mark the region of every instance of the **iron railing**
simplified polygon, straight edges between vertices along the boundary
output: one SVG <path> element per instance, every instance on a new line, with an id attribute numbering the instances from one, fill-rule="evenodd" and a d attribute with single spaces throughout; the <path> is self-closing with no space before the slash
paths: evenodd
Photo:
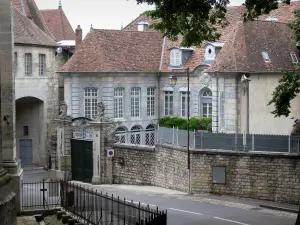
<path id="1" fill-rule="evenodd" d="M 59 182 L 28 182 L 22 184 L 22 210 L 24 211 L 56 209 L 61 207 L 78 219 L 84 221 L 85 224 L 98 225 L 106 224 L 127 225 L 167 225 L 167 211 L 162 211 L 158 209 L 158 207 L 153 208 L 148 205 L 144 206 L 139 202 L 138 203 L 110 195 L 96 190 L 88 189 L 82 186 L 63 181 Z"/>

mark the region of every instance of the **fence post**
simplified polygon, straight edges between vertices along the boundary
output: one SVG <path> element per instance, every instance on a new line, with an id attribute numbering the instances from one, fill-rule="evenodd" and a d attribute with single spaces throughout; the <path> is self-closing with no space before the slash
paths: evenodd
<path id="1" fill-rule="evenodd" d="M 194 128 L 193 137 L 193 147 L 195 150 L 196 146 L 196 132 Z"/>
<path id="2" fill-rule="evenodd" d="M 288 152 L 291 153 L 290 143 L 291 141 L 291 135 L 289 135 L 288 140 Z"/>
<path id="3" fill-rule="evenodd" d="M 177 147 L 179 145 L 178 142 L 179 142 L 178 139 L 178 128 L 177 126 L 177 132 L 176 134 L 177 138 L 176 136 L 177 143 Z"/>
<path id="4" fill-rule="evenodd" d="M 173 125 L 172 132 L 172 145 L 175 145 L 175 129 Z"/>
<path id="5" fill-rule="evenodd" d="M 235 150 L 237 150 L 237 135 L 238 135 L 235 131 Z"/>
<path id="6" fill-rule="evenodd" d="M 255 138 L 254 140 L 255 137 L 253 133 L 252 136 L 252 151 L 255 151 Z"/>
<path id="7" fill-rule="evenodd" d="M 201 139 L 200 140 L 201 144 L 200 148 L 203 149 L 203 132 L 201 130 L 201 136 L 200 134 Z"/>
<path id="8" fill-rule="evenodd" d="M 160 127 L 158 123 L 157 128 L 157 143 L 160 143 L 159 136 L 160 138 L 160 132 L 159 134 Z"/>
<path id="9" fill-rule="evenodd" d="M 43 179 L 42 186 L 42 190 L 41 190 L 43 194 L 43 207 L 45 210 L 45 199 L 46 201 L 45 196 L 45 189 L 46 191 L 45 186 L 45 179 Z"/>

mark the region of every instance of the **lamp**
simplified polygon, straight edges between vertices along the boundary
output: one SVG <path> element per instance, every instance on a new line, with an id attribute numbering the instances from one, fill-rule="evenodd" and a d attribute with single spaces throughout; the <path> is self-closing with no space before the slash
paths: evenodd
<path id="1" fill-rule="evenodd" d="M 169 78 L 169 83 L 171 86 L 175 86 L 177 83 L 177 77 L 175 75 L 171 75 Z"/>

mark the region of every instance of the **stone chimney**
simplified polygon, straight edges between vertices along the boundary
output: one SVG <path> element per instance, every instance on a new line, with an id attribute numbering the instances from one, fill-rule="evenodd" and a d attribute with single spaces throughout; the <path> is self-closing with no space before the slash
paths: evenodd
<path id="1" fill-rule="evenodd" d="M 78 25 L 75 31 L 75 37 L 76 35 L 75 40 L 75 49 L 81 44 L 82 40 L 82 30 L 80 26 L 81 25 Z"/>

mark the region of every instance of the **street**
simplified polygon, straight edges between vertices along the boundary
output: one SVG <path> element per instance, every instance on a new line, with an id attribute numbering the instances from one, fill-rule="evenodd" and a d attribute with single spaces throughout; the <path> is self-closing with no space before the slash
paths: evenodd
<path id="1" fill-rule="evenodd" d="M 210 198 L 204 195 L 196 196 L 189 196 L 185 193 L 180 192 L 156 187 L 143 186 L 117 185 L 91 185 L 78 182 L 73 182 L 75 183 L 99 191 L 106 192 L 110 195 L 118 196 L 122 199 L 126 198 L 128 202 L 132 200 L 136 205 L 140 201 L 143 206 L 149 205 L 150 207 L 154 207 L 158 206 L 161 211 L 167 209 L 168 213 L 168 225 L 234 225 L 238 224 L 243 225 L 294 225 L 296 218 L 296 214 L 270 210 L 261 208 L 254 204 L 227 200 L 227 201 L 216 198 Z M 25 182 L 33 181 L 37 182 L 48 178 L 48 171 L 24 171 L 24 178 Z M 49 198 L 52 194 L 47 192 L 48 200 L 52 199 L 52 203 L 56 205 L 57 197 Z M 40 187 L 31 188 L 27 187 L 28 190 L 34 192 L 38 192 Z M 35 198 L 40 199 L 41 193 L 37 193 Z M 27 200 L 28 203 L 33 200 Z M 40 200 L 36 200 L 35 203 Z"/>

